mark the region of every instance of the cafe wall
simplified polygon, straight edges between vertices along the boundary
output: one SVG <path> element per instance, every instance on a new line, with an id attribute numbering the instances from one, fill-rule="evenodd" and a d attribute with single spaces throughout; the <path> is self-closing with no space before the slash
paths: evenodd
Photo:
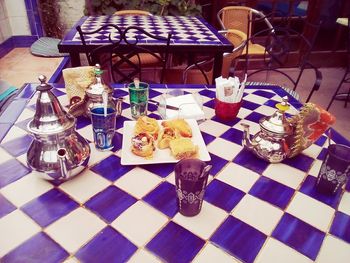
<path id="1" fill-rule="evenodd" d="M 60 19 L 60 21 L 63 25 L 66 32 L 84 15 L 85 0 L 59 0 L 58 3 L 60 11 L 59 15 Z"/>
<path id="2" fill-rule="evenodd" d="M 4 41 L 12 36 L 25 35 L 31 35 L 31 32 L 28 20 L 26 8 L 24 0 L 0 0 L 0 43 L 4 42 Z"/>

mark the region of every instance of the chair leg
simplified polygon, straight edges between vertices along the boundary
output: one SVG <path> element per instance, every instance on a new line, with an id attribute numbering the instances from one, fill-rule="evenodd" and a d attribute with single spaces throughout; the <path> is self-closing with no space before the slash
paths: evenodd
<path id="1" fill-rule="evenodd" d="M 338 92 L 340 89 L 346 77 L 347 73 L 346 71 L 342 79 L 333 95 L 332 98 L 327 107 L 327 109 L 328 111 L 331 106 L 335 98 L 338 93 Z"/>
<path id="2" fill-rule="evenodd" d="M 349 87 L 347 97 L 345 101 L 344 107 L 346 108 L 347 106 L 347 104 L 350 98 L 350 89 Z"/>

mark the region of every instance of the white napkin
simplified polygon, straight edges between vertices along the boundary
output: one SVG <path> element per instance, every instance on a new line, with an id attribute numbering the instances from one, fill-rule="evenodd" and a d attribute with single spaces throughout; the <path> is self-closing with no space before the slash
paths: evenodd
<path id="1" fill-rule="evenodd" d="M 184 95 L 173 97 L 166 99 L 166 105 L 169 105 L 174 106 L 179 108 L 178 112 L 177 110 L 166 109 L 166 119 L 183 118 L 188 119 L 192 119 L 201 120 L 205 118 L 204 112 L 203 111 L 194 98 L 192 94 L 188 94 Z"/>

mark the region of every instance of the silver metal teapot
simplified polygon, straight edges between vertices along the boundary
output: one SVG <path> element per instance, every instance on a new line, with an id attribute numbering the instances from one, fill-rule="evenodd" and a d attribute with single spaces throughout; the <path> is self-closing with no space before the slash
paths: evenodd
<path id="1" fill-rule="evenodd" d="M 250 150 L 256 155 L 261 158 L 269 162 L 273 163 L 277 163 L 283 160 L 288 157 L 290 150 L 288 143 L 289 136 L 293 136 L 293 128 L 292 124 L 288 121 L 285 115 L 285 111 L 289 109 L 288 97 L 284 97 L 283 102 L 276 105 L 277 111 L 271 116 L 262 118 L 259 122 L 260 128 L 261 130 L 251 138 L 249 132 L 249 125 L 243 123 L 241 124 L 244 128 L 243 137 L 243 145 Z"/>
<path id="2" fill-rule="evenodd" d="M 71 101 L 72 104 L 69 109 L 69 113 L 76 117 L 82 115 L 89 117 L 91 116 L 91 109 L 97 107 L 103 107 L 104 100 L 103 96 L 106 95 L 107 107 L 110 108 L 116 109 L 117 115 L 118 117 L 121 113 L 122 109 L 122 99 L 114 99 L 112 95 L 113 95 L 113 89 L 103 83 L 102 79 L 102 75 L 103 71 L 101 69 L 99 64 L 96 64 L 94 70 L 95 76 L 95 80 L 85 91 L 85 97 L 82 99 L 73 97 Z"/>
<path id="3" fill-rule="evenodd" d="M 76 122 L 76 118 L 64 111 L 59 101 L 51 91 L 52 87 L 46 83 L 46 77 L 42 75 L 38 77 L 41 83 L 36 89 L 39 93 L 36 105 L 36 111 L 34 117 L 28 124 L 27 129 L 34 135 L 34 139 L 31 144 L 27 153 L 27 162 L 29 166 L 43 177 L 49 180 L 64 181 L 80 173 L 86 166 L 90 156 L 90 149 L 89 145 L 84 138 L 75 131 Z"/>

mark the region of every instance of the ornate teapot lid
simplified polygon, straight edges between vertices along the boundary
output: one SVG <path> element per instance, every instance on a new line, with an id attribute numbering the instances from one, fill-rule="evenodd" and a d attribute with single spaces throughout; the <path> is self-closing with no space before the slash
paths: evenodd
<path id="1" fill-rule="evenodd" d="M 108 86 L 104 84 L 102 80 L 102 76 L 103 70 L 101 70 L 101 68 L 99 64 L 96 64 L 94 69 L 95 77 L 95 82 L 88 87 L 85 92 L 90 97 L 95 96 L 97 95 L 102 96 L 102 93 L 107 90 L 110 94 L 112 91 Z"/>
<path id="2" fill-rule="evenodd" d="M 28 130 L 34 134 L 43 134 L 47 135 L 52 134 L 56 134 L 71 128 L 76 123 L 76 119 L 71 115 L 66 113 L 63 109 L 60 103 L 55 95 L 51 92 L 52 86 L 46 83 L 46 78 L 44 75 L 40 75 L 38 78 L 41 83 L 36 89 L 39 93 L 36 104 L 36 110 L 35 114 L 33 118 L 28 124 Z"/>
<path id="3" fill-rule="evenodd" d="M 276 108 L 278 109 L 273 115 L 266 117 L 262 118 L 259 122 L 261 128 L 266 131 L 273 133 L 279 136 L 284 135 L 290 135 L 292 132 L 292 127 L 291 125 L 286 118 L 285 113 L 289 108 L 290 104 L 288 102 L 288 97 L 286 96 L 282 98 L 284 100 L 280 103 L 276 104 Z"/>

